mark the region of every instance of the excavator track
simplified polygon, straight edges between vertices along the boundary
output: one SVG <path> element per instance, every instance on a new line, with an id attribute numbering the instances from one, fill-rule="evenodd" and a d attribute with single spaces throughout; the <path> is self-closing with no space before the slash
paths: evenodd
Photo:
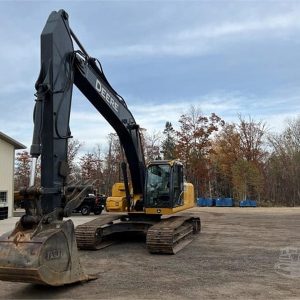
<path id="1" fill-rule="evenodd" d="M 111 225 L 115 221 L 121 219 L 122 215 L 109 215 L 105 216 L 102 216 L 89 222 L 83 224 L 76 227 L 75 232 L 77 247 L 82 250 L 98 250 L 109 246 L 115 242 L 112 240 L 105 240 L 105 235 L 104 237 L 102 228 Z"/>
<path id="2" fill-rule="evenodd" d="M 162 220 L 148 229 L 146 241 L 148 250 L 150 253 L 165 254 L 175 254 L 182 249 L 187 245 L 193 240 L 193 234 L 199 233 L 201 229 L 201 225 L 200 218 L 179 216 L 173 216 Z"/>
<path id="3" fill-rule="evenodd" d="M 193 234 L 200 233 L 201 227 L 200 218 L 184 216 L 173 216 L 159 221 L 139 220 L 126 220 L 126 215 L 122 215 L 110 215 L 102 216 L 89 222 L 83 224 L 76 227 L 75 234 L 78 248 L 82 250 L 98 250 L 107 247 L 116 242 L 116 239 L 112 238 L 112 233 L 129 232 L 142 232 L 146 234 L 146 240 L 147 248 L 150 253 L 167 254 L 175 254 L 191 242 L 193 238 Z"/>

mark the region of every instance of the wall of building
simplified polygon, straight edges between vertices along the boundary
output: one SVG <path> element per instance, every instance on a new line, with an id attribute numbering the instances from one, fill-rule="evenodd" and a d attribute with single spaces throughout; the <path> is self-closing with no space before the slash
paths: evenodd
<path id="1" fill-rule="evenodd" d="M 0 192 L 7 192 L 7 194 L 8 216 L 11 217 L 13 213 L 13 195 L 14 189 L 13 185 L 14 179 L 14 146 L 0 139 Z M 0 205 L 2 205 L 1 202 Z"/>

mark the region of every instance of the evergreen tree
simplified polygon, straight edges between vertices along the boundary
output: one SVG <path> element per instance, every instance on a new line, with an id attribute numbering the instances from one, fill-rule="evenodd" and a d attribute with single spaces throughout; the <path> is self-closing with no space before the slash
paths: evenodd
<path id="1" fill-rule="evenodd" d="M 175 157 L 175 147 L 176 143 L 175 138 L 175 131 L 171 123 L 167 121 L 165 125 L 165 128 L 163 132 L 165 138 L 162 143 L 162 147 L 164 158 L 165 159 L 174 159 Z"/>

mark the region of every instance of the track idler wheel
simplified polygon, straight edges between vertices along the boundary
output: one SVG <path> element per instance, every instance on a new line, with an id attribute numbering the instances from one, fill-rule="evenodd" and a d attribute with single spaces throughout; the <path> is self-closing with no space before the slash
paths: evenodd
<path id="1" fill-rule="evenodd" d="M 25 229 L 18 223 L 12 233 L 6 233 L 0 237 L 0 280 L 41 284 L 53 286 L 58 286 L 78 282 L 87 281 L 95 278 L 85 274 L 80 263 L 78 253 L 76 242 L 73 222 L 70 220 L 66 221 L 58 221 L 48 224 L 40 224 L 32 229 Z"/>

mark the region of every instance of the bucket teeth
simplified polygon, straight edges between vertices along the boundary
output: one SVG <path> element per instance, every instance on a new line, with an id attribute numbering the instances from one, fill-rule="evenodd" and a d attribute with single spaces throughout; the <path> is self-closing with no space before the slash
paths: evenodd
<path id="1" fill-rule="evenodd" d="M 0 237 L 0 280 L 9 281 L 26 282 L 54 286 L 58 286 L 78 282 L 87 281 L 96 278 L 85 274 L 80 263 L 78 253 L 76 242 L 73 222 L 70 220 L 66 221 L 61 221 L 45 225 L 37 233 L 36 229 L 24 230 L 18 230 L 18 224 L 12 233 L 6 233 Z"/>

